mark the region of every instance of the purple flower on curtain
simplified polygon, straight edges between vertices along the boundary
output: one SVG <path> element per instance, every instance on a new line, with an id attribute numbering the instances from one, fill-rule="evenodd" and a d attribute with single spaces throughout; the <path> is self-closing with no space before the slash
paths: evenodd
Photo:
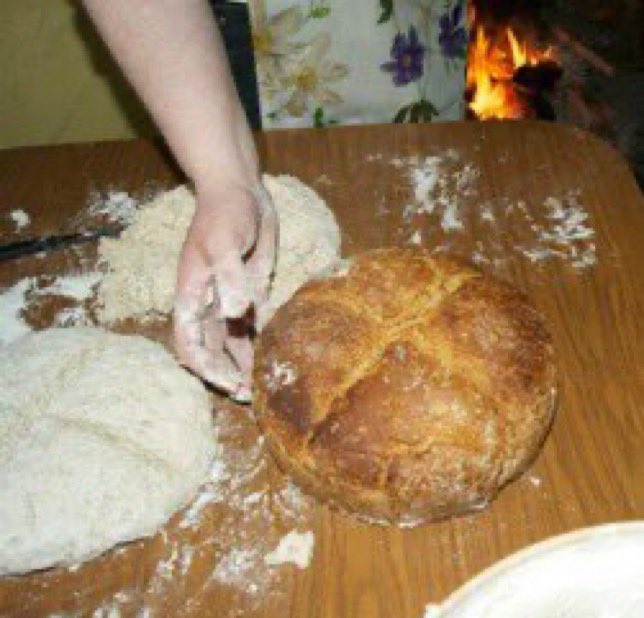
<path id="1" fill-rule="evenodd" d="M 390 52 L 391 60 L 382 64 L 380 68 L 384 71 L 391 73 L 393 81 L 396 86 L 403 86 L 415 81 L 419 80 L 423 73 L 423 65 L 426 48 L 420 41 L 416 29 L 411 25 L 408 35 L 399 32 L 395 36 Z"/>
<path id="2" fill-rule="evenodd" d="M 467 41 L 467 32 L 461 21 L 463 14 L 463 9 L 462 4 L 459 0 L 452 9 L 447 11 L 440 19 L 439 24 L 440 28 L 439 43 L 443 56 L 449 59 L 465 58 Z"/>

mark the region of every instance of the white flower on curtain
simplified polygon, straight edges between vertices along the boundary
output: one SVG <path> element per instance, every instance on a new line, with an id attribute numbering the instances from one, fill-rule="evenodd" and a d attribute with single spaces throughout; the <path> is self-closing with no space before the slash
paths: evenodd
<path id="1" fill-rule="evenodd" d="M 329 59 L 328 55 L 331 44 L 331 34 L 325 31 L 319 32 L 307 40 L 303 38 L 305 27 L 310 20 L 321 20 L 328 16 L 331 10 L 325 1 L 311 0 L 306 13 L 300 5 L 291 6 L 268 19 L 264 0 L 250 0 L 253 32 L 253 40 L 261 99 L 265 106 L 264 114 L 273 120 L 289 116 L 295 118 L 310 118 L 317 124 L 321 124 L 325 107 L 340 103 L 343 98 L 332 88 L 334 84 L 344 79 L 348 73 L 347 65 Z"/>

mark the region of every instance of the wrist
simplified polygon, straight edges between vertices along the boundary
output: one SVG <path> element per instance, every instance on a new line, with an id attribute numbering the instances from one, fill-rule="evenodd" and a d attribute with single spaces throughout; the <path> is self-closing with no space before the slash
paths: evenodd
<path id="1" fill-rule="evenodd" d="M 190 151 L 192 160 L 186 163 L 184 167 L 185 171 L 195 186 L 198 192 L 217 192 L 218 188 L 228 188 L 241 187 L 253 190 L 257 189 L 261 183 L 261 174 L 254 141 L 249 130 L 246 136 L 243 130 L 230 135 L 221 136 L 219 140 L 206 142 L 199 148 L 194 144 Z"/>
<path id="2" fill-rule="evenodd" d="M 204 166 L 192 180 L 198 198 L 208 198 L 209 202 L 215 197 L 220 197 L 245 194 L 254 195 L 258 192 L 261 185 L 261 176 L 258 168 L 250 169 L 236 161 L 229 160 L 218 165 L 210 166 Z"/>

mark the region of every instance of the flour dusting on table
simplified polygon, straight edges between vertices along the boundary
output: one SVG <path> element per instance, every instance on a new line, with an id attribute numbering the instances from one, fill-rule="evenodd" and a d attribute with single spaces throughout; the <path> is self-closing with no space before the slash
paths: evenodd
<path id="1" fill-rule="evenodd" d="M 46 296 L 59 296 L 73 300 L 77 305 L 73 307 L 67 307 L 60 310 L 53 316 L 53 324 L 60 326 L 86 325 L 91 321 L 82 303 L 93 294 L 94 288 L 102 278 L 102 274 L 98 272 L 88 272 L 75 274 L 32 277 L 27 277 L 20 280 L 12 286 L 0 292 L 0 344 L 5 345 L 32 331 L 31 327 L 25 319 L 26 312 L 34 303 Z"/>
<path id="2" fill-rule="evenodd" d="M 267 559 L 287 536 L 287 529 L 310 527 L 313 501 L 307 497 L 291 482 L 276 472 L 262 436 L 257 435 L 253 441 L 244 440 L 243 446 L 238 443 L 242 429 L 252 420 L 240 411 L 233 412 L 221 410 L 214 419 L 218 447 L 212 465 L 209 479 L 193 502 L 180 516 L 177 523 L 182 538 L 167 538 L 164 555 L 157 563 L 154 573 L 148 584 L 148 590 L 160 594 L 190 572 L 193 562 L 201 556 L 214 554 L 210 573 L 204 584 L 204 591 L 221 585 L 229 589 L 238 600 L 239 608 L 259 608 L 268 595 L 279 595 L 283 575 L 280 567 L 286 560 L 278 562 Z M 295 538 L 295 552 L 290 555 L 305 569 L 308 564 L 308 553 L 312 552 L 313 532 L 306 532 L 302 539 Z M 215 513 L 217 518 L 213 528 L 213 534 L 196 543 L 186 539 L 209 522 Z M 193 599 L 188 602 L 191 607 L 200 601 Z"/>
<path id="3" fill-rule="evenodd" d="M 92 196 L 86 214 L 90 216 L 104 216 L 109 223 L 118 223 L 124 225 L 128 225 L 132 223 L 135 217 L 139 205 L 137 200 L 124 191 L 116 190 L 110 190 L 106 194 L 96 193 Z"/>
<path id="4" fill-rule="evenodd" d="M 553 257 L 560 257 L 580 269 L 594 265 L 597 261 L 596 252 L 596 246 L 593 240 L 596 231 L 589 225 L 589 216 L 578 200 L 578 195 L 574 192 L 569 192 L 560 198 L 552 197 L 546 199 L 542 205 L 545 212 L 545 224 L 532 223 L 531 228 L 535 235 L 535 240 L 531 245 L 525 246 L 520 245 L 515 248 L 524 254 L 531 262 L 535 262 Z"/>
<path id="5" fill-rule="evenodd" d="M 499 269 L 517 257 L 537 265 L 553 260 L 566 264 L 579 273 L 597 264 L 596 234 L 589 214 L 582 202 L 580 192 L 572 189 L 565 190 L 560 194 L 540 198 L 511 199 L 507 197 L 488 199 L 482 197 L 481 172 L 475 164 L 453 148 L 442 152 L 433 152 L 425 156 L 395 156 L 388 158 L 380 154 L 367 156 L 364 162 L 376 165 L 387 165 L 399 170 L 407 185 L 409 201 L 399 205 L 401 221 L 398 233 L 409 244 L 424 244 L 437 252 L 458 252 L 468 236 L 475 234 L 474 248 L 467 257 L 477 264 Z M 521 231 L 519 242 L 507 243 L 501 236 Z M 514 179 L 505 177 L 500 169 L 498 185 L 513 185 Z M 376 215 L 381 216 L 389 214 L 393 208 L 377 206 Z M 543 171 L 535 168 L 535 174 Z"/>
<path id="6" fill-rule="evenodd" d="M 31 222 L 31 217 L 27 212 L 22 209 L 18 208 L 13 210 L 9 214 L 9 216 L 14 223 L 16 227 L 16 232 L 20 232 L 24 228 L 28 226 Z"/>

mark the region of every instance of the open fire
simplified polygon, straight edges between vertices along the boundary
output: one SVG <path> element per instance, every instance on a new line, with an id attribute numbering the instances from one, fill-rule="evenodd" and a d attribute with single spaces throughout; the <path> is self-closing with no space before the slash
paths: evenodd
<path id="1" fill-rule="evenodd" d="M 477 20 L 473 9 L 470 13 L 470 42 L 468 52 L 466 77 L 468 106 L 471 113 L 480 120 L 538 117 L 551 119 L 551 109 L 545 97 L 554 87 L 561 74 L 553 48 L 541 49 L 525 38 L 521 41 L 516 30 L 509 26 L 501 27 L 489 27 Z"/>

